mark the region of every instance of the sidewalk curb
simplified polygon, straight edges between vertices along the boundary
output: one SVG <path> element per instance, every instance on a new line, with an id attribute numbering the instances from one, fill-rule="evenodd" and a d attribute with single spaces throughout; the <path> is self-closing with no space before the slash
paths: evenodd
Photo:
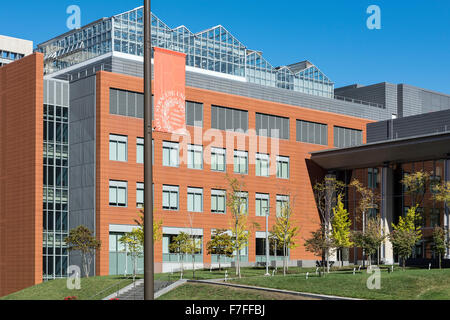
<path id="1" fill-rule="evenodd" d="M 279 289 L 259 287 L 245 285 L 229 283 L 221 282 L 224 280 L 220 280 L 188 280 L 188 282 L 199 283 L 205 283 L 233 287 L 245 289 L 250 289 L 264 291 L 279 293 L 286 294 L 301 296 L 312 298 L 319 298 L 325 300 L 352 300 L 359 301 L 364 299 L 336 296 L 328 295 L 302 292 L 292 291 Z"/>
<path id="2" fill-rule="evenodd" d="M 155 294 L 154 298 L 156 299 L 165 294 L 182 285 L 186 283 L 188 281 L 184 279 L 181 280 L 179 280 L 172 284 L 167 287 L 166 287 L 155 293 Z"/>

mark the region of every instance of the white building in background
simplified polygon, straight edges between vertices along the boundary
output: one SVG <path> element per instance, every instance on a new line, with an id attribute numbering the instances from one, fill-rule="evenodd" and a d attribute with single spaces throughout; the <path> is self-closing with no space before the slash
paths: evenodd
<path id="1" fill-rule="evenodd" d="M 0 35 L 0 67 L 4 65 L 19 59 L 23 58 L 23 57 L 33 53 L 33 42 L 28 40 L 21 39 Z"/>

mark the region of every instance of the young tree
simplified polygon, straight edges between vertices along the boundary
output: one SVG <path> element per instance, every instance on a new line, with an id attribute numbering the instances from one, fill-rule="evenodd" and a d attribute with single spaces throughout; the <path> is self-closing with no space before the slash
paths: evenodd
<path id="1" fill-rule="evenodd" d="M 275 260 L 275 269 L 277 272 L 277 254 L 278 248 L 282 247 L 281 246 L 280 242 L 278 239 L 278 238 L 275 233 L 275 226 L 273 226 L 269 236 L 269 241 L 270 249 L 274 252 Z"/>
<path id="2" fill-rule="evenodd" d="M 434 200 L 435 200 L 444 204 L 444 209 L 446 207 L 448 211 L 448 206 L 450 203 L 450 181 L 449 181 L 441 183 L 435 186 L 434 185 L 433 192 L 434 190 L 433 196 Z M 450 232 L 448 224 L 446 230 L 444 230 L 447 244 L 448 243 L 450 243 Z"/>
<path id="3" fill-rule="evenodd" d="M 441 263 L 442 257 L 445 253 L 448 247 L 449 247 L 449 243 L 447 239 L 446 231 L 443 228 L 439 227 L 435 227 L 433 231 L 433 247 L 434 251 L 438 254 L 439 264 L 439 269 L 441 269 Z"/>
<path id="4" fill-rule="evenodd" d="M 312 252 L 316 257 L 321 257 L 322 261 L 322 274 L 325 274 L 325 257 L 326 253 L 330 252 L 334 247 L 334 243 L 332 239 L 331 234 L 325 234 L 330 231 L 322 224 L 318 230 L 314 232 L 311 232 L 311 237 L 305 240 L 305 246 L 307 251 Z"/>
<path id="5" fill-rule="evenodd" d="M 430 180 L 430 174 L 421 170 L 407 175 L 405 175 L 401 182 L 405 188 L 405 193 L 411 196 L 411 200 L 412 206 L 419 206 L 422 204 L 426 191 L 428 185 Z"/>
<path id="6" fill-rule="evenodd" d="M 281 207 L 281 212 L 276 218 L 276 222 L 273 228 L 273 233 L 276 237 L 278 239 L 278 243 L 283 247 L 283 275 L 286 275 L 287 267 L 288 251 L 298 246 L 295 239 L 298 234 L 298 227 L 294 225 L 294 221 L 292 219 L 292 206 L 290 201 L 285 205 Z"/>
<path id="7" fill-rule="evenodd" d="M 406 259 L 411 256 L 412 250 L 413 247 L 422 236 L 421 227 L 417 223 L 418 220 L 420 220 L 420 213 L 417 213 L 418 204 L 415 206 L 410 208 L 405 218 L 400 216 L 398 224 L 396 225 L 392 223 L 393 230 L 389 236 L 391 241 L 394 248 L 402 259 L 403 263 L 403 271 L 405 268 Z"/>
<path id="8" fill-rule="evenodd" d="M 188 240 L 187 245 L 187 254 L 190 254 L 191 256 L 192 261 L 193 279 L 195 279 L 195 255 L 200 253 L 201 251 L 202 246 L 202 242 L 201 238 L 196 237 L 193 235 L 191 235 Z"/>
<path id="9" fill-rule="evenodd" d="M 184 232 L 180 232 L 175 238 L 174 236 L 173 242 L 169 245 L 169 249 L 173 252 L 177 253 L 181 264 L 181 278 L 183 273 L 184 267 L 184 259 L 189 250 L 188 248 L 188 244 L 190 240 L 190 236 L 186 233 Z"/>
<path id="10" fill-rule="evenodd" d="M 360 231 L 356 231 L 352 233 L 352 239 L 356 246 L 363 248 L 364 252 L 368 257 L 368 261 L 370 267 L 372 265 L 372 261 L 371 256 L 376 253 L 378 249 L 384 241 L 386 237 L 381 226 L 381 221 L 378 216 L 377 218 L 371 217 L 367 219 L 366 226 L 364 232 Z"/>
<path id="11" fill-rule="evenodd" d="M 231 178 L 227 176 L 227 178 L 229 185 L 229 191 L 227 197 L 227 207 L 229 207 L 232 215 L 231 227 L 233 246 L 236 256 L 236 276 L 241 277 L 240 266 L 240 251 L 248 246 L 249 233 L 247 225 L 247 198 L 243 197 L 243 193 L 244 183 L 236 178 Z"/>
<path id="12" fill-rule="evenodd" d="M 233 255 L 233 243 L 231 237 L 225 229 L 217 229 L 213 231 L 211 239 L 207 244 L 207 253 L 210 255 L 214 254 L 217 255 L 219 267 L 219 270 L 221 270 L 221 256 L 232 257 Z"/>
<path id="13" fill-rule="evenodd" d="M 137 265 L 137 261 L 139 257 L 143 256 L 143 244 L 141 239 L 140 228 L 136 228 L 129 232 L 124 234 L 119 240 L 122 243 L 127 247 L 127 253 L 131 256 L 133 263 L 133 282 L 136 277 Z"/>
<path id="14" fill-rule="evenodd" d="M 143 207 L 140 211 L 140 213 L 139 218 L 134 220 L 138 227 L 139 227 L 138 230 L 139 238 L 143 247 L 144 243 L 144 211 Z M 154 242 L 157 242 L 161 240 L 163 236 L 162 230 L 163 220 L 159 220 L 161 221 L 154 222 L 153 225 L 153 238 Z"/>
<path id="15" fill-rule="evenodd" d="M 362 230 L 359 232 L 355 230 L 353 237 L 354 241 L 358 247 L 362 248 L 363 252 L 363 265 L 367 254 L 366 249 L 373 250 L 370 248 L 364 246 L 370 246 L 371 238 L 364 239 L 368 223 L 367 215 L 371 209 L 377 209 L 378 196 L 374 193 L 372 189 L 363 186 L 361 182 L 357 179 L 353 179 L 349 186 L 354 187 L 359 195 L 359 199 L 357 209 L 361 216 L 362 222 Z M 371 228 L 374 228 L 373 224 Z M 380 227 L 380 233 L 382 230 Z"/>
<path id="16" fill-rule="evenodd" d="M 331 239 L 327 238 L 331 236 L 331 229 L 332 209 L 335 205 L 337 201 L 338 196 L 343 194 L 345 188 L 345 184 L 337 179 L 333 176 L 326 176 L 322 182 L 316 182 L 313 188 L 315 200 L 320 217 L 322 228 L 323 226 L 323 234 L 326 238 L 325 243 L 329 244 L 333 243 Z M 323 249 L 325 250 L 323 260 L 326 260 L 327 269 L 329 273 L 329 257 L 331 253 L 332 247 L 327 247 Z"/>
<path id="17" fill-rule="evenodd" d="M 337 205 L 333 210 L 332 227 L 332 239 L 336 248 L 342 252 L 343 249 L 351 247 L 353 244 L 350 238 L 351 236 L 351 232 L 350 228 L 352 223 L 349 218 L 349 214 L 345 208 L 344 210 L 344 205 L 342 201 L 342 197 L 343 196 L 339 195 Z M 343 266 L 342 253 L 341 255 L 341 266 Z"/>
<path id="18" fill-rule="evenodd" d="M 86 277 L 89 277 L 89 272 L 91 263 L 96 250 L 98 250 L 101 246 L 101 241 L 96 239 L 92 231 L 85 226 L 81 225 L 76 228 L 69 231 L 69 236 L 65 238 L 69 251 L 81 251 L 83 269 Z"/>

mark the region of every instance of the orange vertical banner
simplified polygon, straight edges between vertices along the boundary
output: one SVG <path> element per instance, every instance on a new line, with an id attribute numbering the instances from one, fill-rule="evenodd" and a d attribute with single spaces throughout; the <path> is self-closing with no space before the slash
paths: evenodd
<path id="1" fill-rule="evenodd" d="M 154 125 L 156 131 L 182 134 L 186 132 L 185 109 L 185 98 L 186 54 L 156 47 L 154 47 Z"/>

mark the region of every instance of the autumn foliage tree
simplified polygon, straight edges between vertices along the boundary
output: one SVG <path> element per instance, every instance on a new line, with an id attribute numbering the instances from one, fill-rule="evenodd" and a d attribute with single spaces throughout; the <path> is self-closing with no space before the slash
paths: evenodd
<path id="1" fill-rule="evenodd" d="M 236 256 L 236 276 L 241 277 L 240 264 L 240 254 L 241 250 L 247 247 L 250 235 L 247 223 L 247 202 L 248 198 L 245 197 L 243 189 L 246 185 L 242 181 L 235 178 L 227 177 L 229 185 L 229 191 L 227 197 L 227 207 L 230 209 L 232 218 L 231 223 L 232 238 L 233 246 Z"/>
<path id="2" fill-rule="evenodd" d="M 342 252 L 343 249 L 351 247 L 354 244 L 351 240 L 351 230 L 350 228 L 352 224 L 350 220 L 348 211 L 344 207 L 342 200 L 342 196 L 339 195 L 336 207 L 333 208 L 332 229 L 331 235 L 334 247 Z M 341 258 L 341 267 L 343 262 Z"/>
<path id="3" fill-rule="evenodd" d="M 363 260 L 364 262 L 367 255 L 370 260 L 370 255 L 374 253 L 372 245 L 380 240 L 382 236 L 382 229 L 375 226 L 377 222 L 372 219 L 378 220 L 378 218 L 372 217 L 368 220 L 368 214 L 372 209 L 376 209 L 378 206 L 378 197 L 371 188 L 366 187 L 357 179 L 353 179 L 349 186 L 354 188 L 359 196 L 356 210 L 360 216 L 361 226 L 361 230 L 354 231 L 352 237 L 356 246 L 362 249 L 363 253 Z M 367 231 L 370 223 L 371 231 L 366 234 L 366 229 Z M 380 235 L 375 235 L 375 232 L 379 231 Z"/>
<path id="4" fill-rule="evenodd" d="M 417 211 L 418 205 L 415 206 L 410 208 L 409 207 L 406 217 L 400 216 L 398 224 L 392 224 L 393 230 L 389 236 L 392 243 L 394 249 L 402 259 L 403 265 L 403 269 L 405 269 L 406 259 L 410 257 L 412 253 L 412 248 L 422 236 L 421 227 L 417 223 L 418 220 L 420 220 L 420 215 Z"/>
<path id="5" fill-rule="evenodd" d="M 447 237 L 447 233 L 443 228 L 439 227 L 435 227 L 432 234 L 433 238 L 433 249 L 438 256 L 439 262 L 439 269 L 443 268 L 442 267 L 442 257 L 445 253 L 449 246 L 449 243 Z"/>
<path id="6" fill-rule="evenodd" d="M 321 257 L 322 261 L 322 269 L 323 275 L 325 272 L 325 257 L 326 253 L 330 252 L 334 246 L 334 242 L 330 234 L 325 234 L 330 232 L 322 223 L 319 229 L 311 233 L 310 238 L 306 239 L 304 244 L 307 251 L 312 252 L 316 257 Z"/>
<path id="7" fill-rule="evenodd" d="M 283 274 L 286 275 L 287 268 L 288 266 L 287 261 L 289 254 L 288 255 L 289 250 L 294 248 L 298 246 L 296 242 L 296 238 L 299 232 L 299 228 L 295 225 L 295 221 L 292 220 L 292 216 L 293 212 L 291 202 L 289 202 L 282 206 L 279 214 L 276 218 L 276 222 L 272 230 L 273 235 L 275 235 L 279 243 L 283 249 Z"/>
<path id="8" fill-rule="evenodd" d="M 322 263 L 326 262 L 327 268 L 329 272 L 329 257 L 333 248 L 332 244 L 333 242 L 331 238 L 331 222 L 333 213 L 332 208 L 336 205 L 339 195 L 343 195 L 345 184 L 337 179 L 333 176 L 326 176 L 323 181 L 318 182 L 314 185 L 313 190 L 317 208 L 320 216 L 321 226 L 316 235 L 320 234 L 325 237 L 324 244 L 328 244 L 323 248 L 324 250 L 322 259 Z"/>
<path id="9" fill-rule="evenodd" d="M 233 254 L 233 242 L 231 237 L 227 230 L 223 229 L 214 230 L 210 241 L 208 241 L 206 248 L 209 255 L 215 254 L 217 257 L 219 268 L 221 271 L 221 257 L 223 256 L 232 258 Z"/>

